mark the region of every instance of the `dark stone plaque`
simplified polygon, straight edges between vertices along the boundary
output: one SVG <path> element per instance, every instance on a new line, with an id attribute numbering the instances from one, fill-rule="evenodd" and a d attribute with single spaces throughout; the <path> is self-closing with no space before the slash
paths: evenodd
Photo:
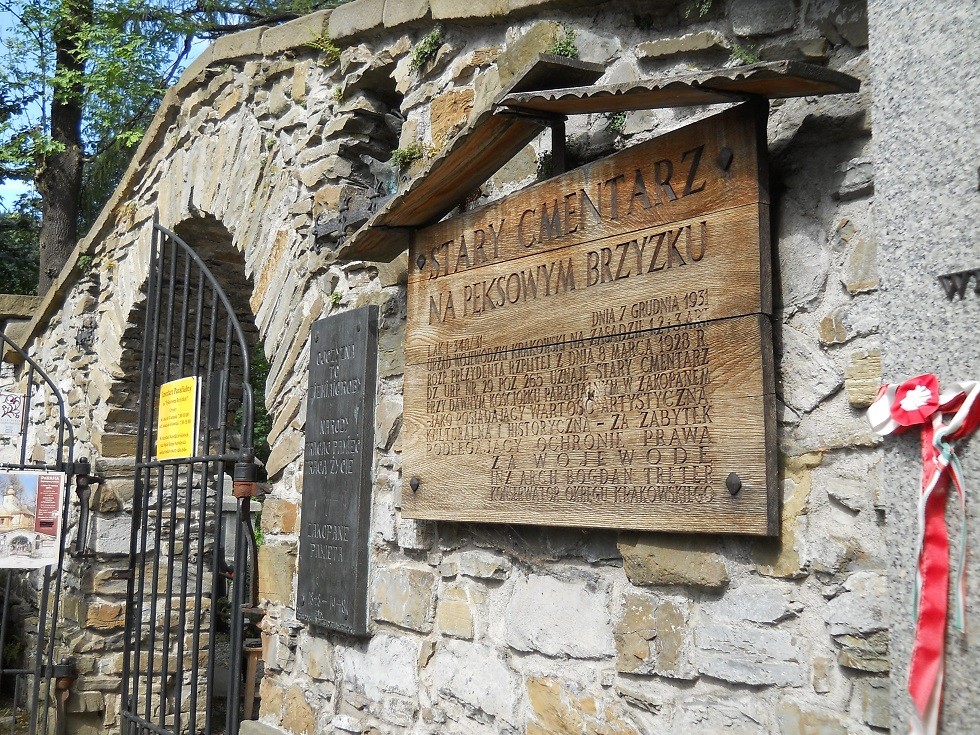
<path id="1" fill-rule="evenodd" d="M 367 586 L 375 401 L 377 372 L 378 310 L 374 305 L 313 322 L 311 338 L 299 556 L 297 617 L 301 620 L 353 635 L 367 634 Z"/>

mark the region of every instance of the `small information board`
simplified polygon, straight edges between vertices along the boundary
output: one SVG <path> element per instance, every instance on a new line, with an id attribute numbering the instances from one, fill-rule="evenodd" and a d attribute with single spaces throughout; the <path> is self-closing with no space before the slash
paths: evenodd
<path id="1" fill-rule="evenodd" d="M 0 568 L 38 568 L 57 563 L 59 555 L 63 501 L 66 478 L 64 473 L 56 472 L 24 470 L 0 470 Z"/>
<path id="2" fill-rule="evenodd" d="M 197 443 L 198 416 L 199 398 L 198 394 L 199 384 L 196 375 L 164 383 L 160 388 L 160 396 L 157 417 L 157 446 L 156 459 L 161 460 L 181 459 L 195 456 Z"/>
<path id="3" fill-rule="evenodd" d="M 416 489 L 403 492 L 403 515 L 410 518 L 762 535 L 778 535 L 769 227 L 764 107 L 747 103 L 414 233 L 410 259 L 406 345 L 404 477 Z"/>
<path id="4" fill-rule="evenodd" d="M 22 433 L 24 414 L 24 396 L 15 393 L 0 391 L 0 436 L 18 436 Z"/>
<path id="5" fill-rule="evenodd" d="M 377 377 L 378 309 L 374 305 L 318 320 L 312 324 L 308 391 L 297 596 L 298 619 L 352 635 L 367 634 L 367 584 L 374 434 L 374 414 Z"/>

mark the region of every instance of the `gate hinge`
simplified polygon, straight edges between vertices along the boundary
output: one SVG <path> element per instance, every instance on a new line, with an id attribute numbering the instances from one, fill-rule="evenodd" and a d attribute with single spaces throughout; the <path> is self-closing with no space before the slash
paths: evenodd
<path id="1" fill-rule="evenodd" d="M 257 466 L 252 462 L 237 462 L 234 467 L 233 482 L 233 496 L 239 499 L 256 497 L 264 494 L 257 481 Z"/>

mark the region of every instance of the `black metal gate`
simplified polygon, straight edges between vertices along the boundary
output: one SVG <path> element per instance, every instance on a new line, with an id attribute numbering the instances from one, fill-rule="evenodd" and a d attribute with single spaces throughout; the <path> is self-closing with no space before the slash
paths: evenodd
<path id="1" fill-rule="evenodd" d="M 72 458 L 74 438 L 73 429 L 66 417 L 65 401 L 55 383 L 29 355 L 0 330 L 0 354 L 7 352 L 7 344 L 17 353 L 26 370 L 15 391 L 23 405 L 19 434 L 12 437 L 0 459 L 0 470 L 16 473 L 27 472 L 18 476 L 17 483 L 37 472 L 64 473 L 65 482 L 61 490 L 61 532 L 56 548 L 57 562 L 37 569 L 4 568 L 0 622 L 0 723 L 0 732 L 33 733 L 63 732 L 66 700 L 76 674 L 73 662 L 67 659 L 55 665 L 59 653 L 58 623 L 64 585 L 63 572 L 68 524 L 69 490 L 76 475 Z M 13 489 L 14 475 L 5 473 L 4 494 L 17 495 Z M 35 457 L 30 439 L 38 440 L 44 456 Z M 88 473 L 86 463 L 81 470 L 87 481 Z M 18 535 L 5 527 L 7 537 Z"/>
<path id="2" fill-rule="evenodd" d="M 254 603 L 255 542 L 250 513 L 250 498 L 256 493 L 249 355 L 244 333 L 226 294 L 202 258 L 173 232 L 154 224 L 145 311 L 134 496 L 122 700 L 124 734 L 238 733 L 244 622 Z M 159 436 L 162 386 L 189 377 L 196 392 L 193 441 L 185 456 L 160 460 Z M 222 511 L 226 496 L 236 498 L 234 515 L 223 524 Z"/>

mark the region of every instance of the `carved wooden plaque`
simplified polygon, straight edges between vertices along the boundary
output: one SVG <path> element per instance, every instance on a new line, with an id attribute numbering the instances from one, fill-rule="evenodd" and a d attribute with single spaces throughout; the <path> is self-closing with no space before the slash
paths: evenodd
<path id="1" fill-rule="evenodd" d="M 353 635 L 367 634 L 367 587 L 377 364 L 378 308 L 370 306 L 315 321 L 312 326 L 304 462 L 296 618 Z"/>
<path id="2" fill-rule="evenodd" d="M 778 535 L 769 230 L 764 108 L 744 104 L 415 233 L 410 258 L 406 347 L 403 516 L 417 518 L 590 527 L 768 535 Z"/>

